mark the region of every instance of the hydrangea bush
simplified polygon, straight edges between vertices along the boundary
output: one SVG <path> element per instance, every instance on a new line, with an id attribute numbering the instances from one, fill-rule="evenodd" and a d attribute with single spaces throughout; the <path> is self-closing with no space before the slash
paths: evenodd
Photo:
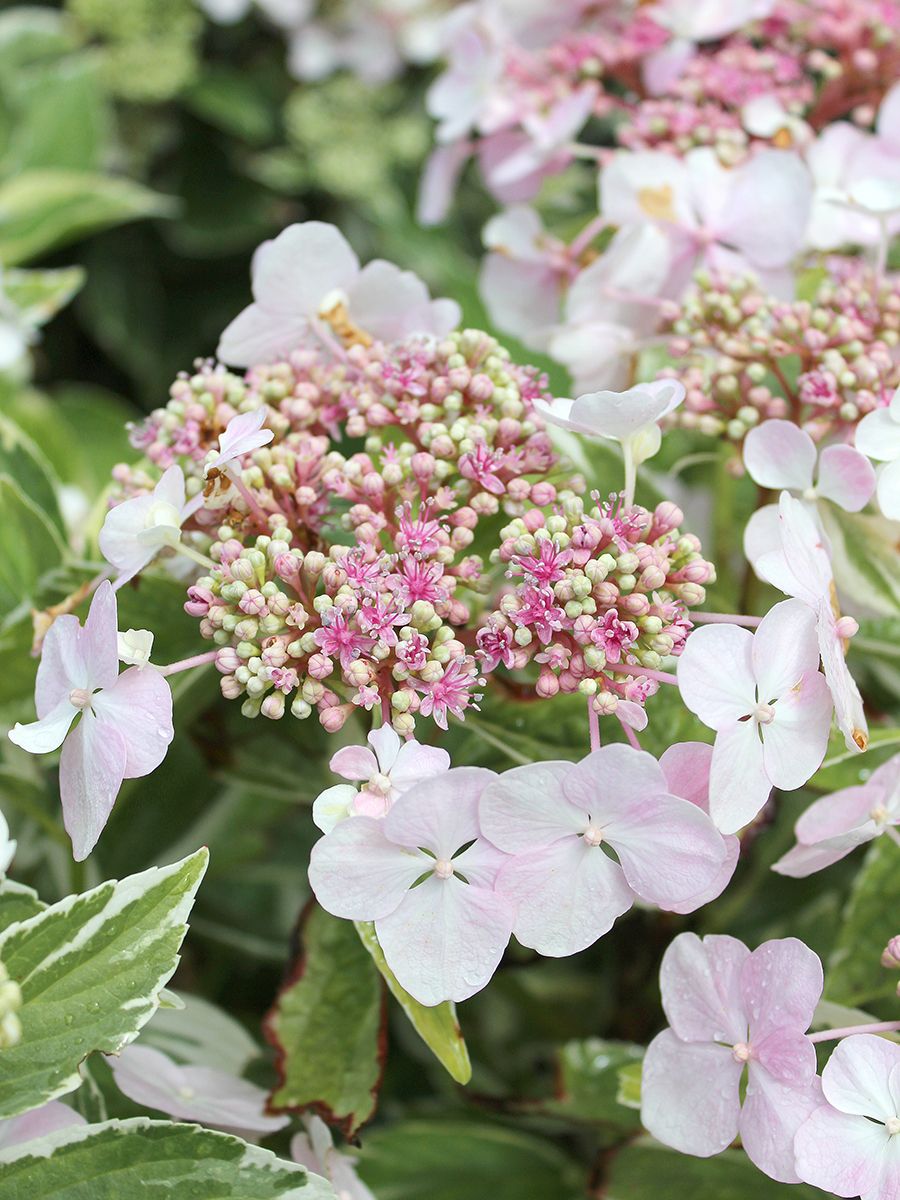
<path id="1" fill-rule="evenodd" d="M 206 0 L 160 30 L 143 10 L 70 5 L 118 102 L 157 104 L 118 75 L 135 39 L 182 39 L 186 79 L 199 63 L 204 19 L 212 41 L 260 25 L 312 97 L 326 75 L 419 90 L 423 63 L 436 63 L 426 99 L 439 143 L 423 169 L 418 218 L 426 224 L 469 202 L 471 156 L 500 210 L 485 225 L 480 305 L 413 251 L 365 260 L 336 225 L 311 217 L 284 224 L 254 250 L 244 305 L 207 341 L 198 318 L 194 359 L 111 439 L 113 464 L 102 486 L 62 488 L 44 446 L 11 418 L 47 401 L 27 390 L 36 331 L 84 282 L 80 271 L 9 271 L 0 294 L 0 497 L 4 505 L 4 750 L 0 836 L 0 1197 L 89 1195 L 95 1179 L 125 1195 L 372 1198 L 589 1197 L 829 1195 L 892 1200 L 900 1193 L 900 766 L 896 666 L 900 611 L 900 315 L 895 234 L 900 233 L 900 21 L 893 6 L 873 0 L 610 3 L 237 4 Z"/>

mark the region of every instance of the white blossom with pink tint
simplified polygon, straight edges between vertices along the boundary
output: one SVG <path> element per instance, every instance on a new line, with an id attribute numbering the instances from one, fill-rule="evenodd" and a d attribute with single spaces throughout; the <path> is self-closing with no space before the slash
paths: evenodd
<path id="1" fill-rule="evenodd" d="M 511 901 L 495 888 L 496 876 L 507 856 L 483 838 L 478 820 L 478 799 L 495 774 L 476 767 L 459 767 L 418 784 L 400 796 L 382 821 L 363 815 L 340 823 L 313 847 L 309 869 L 310 884 L 321 906 L 338 917 L 373 922 L 385 959 L 403 988 L 422 1004 L 432 1006 L 447 1000 L 462 1001 L 485 986 L 499 963 L 510 936 L 515 912 Z"/>
<path id="2" fill-rule="evenodd" d="M 836 592 L 829 553 L 822 533 L 803 503 L 782 491 L 778 507 L 778 548 L 763 554 L 754 561 L 754 568 L 759 576 L 788 595 L 796 597 L 808 606 L 815 616 L 819 652 L 834 704 L 835 716 L 849 750 L 865 750 L 868 742 L 868 730 L 861 696 L 845 662 L 846 643 L 859 629 L 854 618 L 839 615 L 836 605 Z"/>
<path id="3" fill-rule="evenodd" d="M 751 953 L 741 941 L 729 936 L 682 933 L 670 944 L 659 973 L 663 1007 L 670 1026 L 651 1041 L 643 1063 L 641 1122 L 656 1139 L 682 1152 L 704 1158 L 723 1152 L 739 1135 L 746 1153 L 761 1171 L 780 1182 L 799 1182 L 794 1166 L 793 1141 L 795 1132 L 821 1101 L 814 1045 L 805 1037 L 824 986 L 821 962 L 809 948 L 795 938 L 768 940 Z M 746 1097 L 741 1101 L 741 1081 L 747 1068 Z"/>
<path id="4" fill-rule="evenodd" d="M 305 1132 L 296 1134 L 291 1140 L 290 1149 L 291 1158 L 312 1172 L 325 1178 L 332 1184 L 339 1200 L 375 1200 L 373 1194 L 357 1176 L 354 1157 L 340 1151 L 335 1147 L 330 1129 L 322 1119 L 313 1113 L 301 1117 Z"/>
<path id="5" fill-rule="evenodd" d="M 215 1068 L 193 1065 L 182 1066 L 158 1049 L 141 1045 L 128 1045 L 119 1054 L 106 1057 L 116 1083 L 123 1094 L 139 1105 L 166 1113 L 177 1120 L 194 1121 L 212 1128 L 247 1136 L 264 1136 L 275 1132 L 289 1123 L 289 1117 L 267 1115 L 266 1108 L 268 1093 L 251 1082 Z"/>
<path id="6" fill-rule="evenodd" d="M 796 1169 L 799 1179 L 841 1197 L 859 1197 L 863 1200 L 895 1200 L 900 1190 L 900 1045 L 871 1034 L 854 1034 L 838 1043 L 822 1072 L 821 1085 L 826 1103 L 820 1105 L 797 1130 L 794 1141 Z"/>
<path id="7" fill-rule="evenodd" d="M 275 433 L 270 429 L 263 428 L 269 411 L 269 407 L 265 404 L 254 410 L 236 415 L 228 423 L 225 429 L 219 437 L 219 453 L 205 465 L 205 474 L 214 469 L 225 471 L 239 459 L 272 441 Z"/>
<path id="8" fill-rule="evenodd" d="M 879 468 L 877 479 L 877 495 L 879 507 L 885 516 L 893 520 L 900 520 L 900 388 L 893 395 L 888 405 L 876 409 L 863 417 L 856 429 L 855 441 L 857 449 L 870 458 L 885 465 Z"/>
<path id="9" fill-rule="evenodd" d="M 417 784 L 450 769 L 450 755 L 441 748 L 423 745 L 413 739 L 403 742 L 390 725 L 384 724 L 369 733 L 367 739 L 371 747 L 347 746 L 336 752 L 330 760 L 330 769 L 337 774 L 364 786 L 359 790 L 348 785 L 338 785 L 323 792 L 313 804 L 313 820 L 323 832 L 328 833 L 344 816 L 359 815 L 383 818 L 401 794 Z"/>
<path id="10" fill-rule="evenodd" d="M 114 587 L 119 588 L 152 562 L 161 550 L 177 546 L 181 539 L 181 524 L 202 505 L 202 495 L 186 500 L 184 475 L 180 466 L 174 465 L 167 469 L 151 493 L 126 499 L 108 512 L 98 538 L 99 547 L 106 560 L 118 571 Z"/>
<path id="11" fill-rule="evenodd" d="M 698 264 L 726 277 L 753 272 L 775 295 L 792 295 L 794 278 L 788 268 L 802 247 L 811 204 L 812 184 L 808 170 L 795 153 L 764 149 L 737 168 L 724 168 L 713 150 L 704 147 L 689 151 L 682 160 L 662 151 L 617 151 L 600 175 L 601 211 L 610 222 L 624 226 L 654 222 L 668 235 L 672 245 L 673 269 L 669 287 L 680 292 Z"/>
<path id="12" fill-rule="evenodd" d="M 573 158 L 568 148 L 594 109 L 598 91 L 596 83 L 588 82 L 552 104 L 547 111 L 524 114 L 521 124 L 527 140 L 522 145 L 500 161 L 489 174 L 488 181 L 494 188 L 502 188 L 549 169 L 559 171 Z"/>
<path id="13" fill-rule="evenodd" d="M 790 600 L 774 605 L 754 633 L 734 625 L 705 625 L 693 630 L 679 659 L 677 673 L 679 689 L 686 706 L 717 733 L 710 769 L 710 814 L 722 833 L 735 833 L 755 817 L 766 802 L 772 786 L 791 791 L 803 785 L 821 765 L 827 747 L 832 711 L 831 695 L 824 677 L 818 671 L 819 654 L 814 613 L 799 600 Z"/>
<path id="14" fill-rule="evenodd" d="M 726 5 L 719 0 L 654 0 L 649 9 L 649 13 L 657 23 L 670 30 L 676 37 L 696 43 L 718 40 L 752 22 L 770 16 L 775 6 L 775 0 L 730 0 Z"/>
<path id="15" fill-rule="evenodd" d="M 709 783 L 713 748 L 705 742 L 683 742 L 669 747 L 660 757 L 659 764 L 664 774 L 669 792 L 690 802 L 709 815 Z M 720 896 L 732 879 L 740 857 L 741 843 L 737 836 L 729 834 L 723 837 L 726 851 L 726 856 L 719 872 L 710 885 L 681 903 L 659 905 L 663 909 L 684 914 L 693 912 Z M 621 713 L 623 701 L 616 712 Z M 646 717 L 645 709 L 640 712 Z"/>
<path id="16" fill-rule="evenodd" d="M 538 398 L 536 408 L 547 422 L 579 434 L 619 441 L 623 450 L 637 465 L 656 453 L 661 443 L 661 431 L 658 423 L 681 404 L 685 395 L 685 388 L 679 381 L 663 379 L 637 385 L 623 392 L 601 391 L 580 395 L 576 399 L 556 398 L 549 404 Z"/>
<path id="17" fill-rule="evenodd" d="M 58 770 L 64 825 L 72 841 L 74 858 L 79 862 L 89 855 L 107 821 L 123 780 L 147 775 L 161 763 L 173 738 L 171 688 L 157 670 L 134 667 L 118 674 L 116 597 L 110 582 L 104 581 L 95 593 L 83 628 L 74 615 L 58 616 L 46 635 L 36 681 L 35 698 L 38 720 L 28 725 L 17 724 L 9 734 L 10 741 L 31 753 L 47 753 L 63 746 Z"/>
<path id="18" fill-rule="evenodd" d="M 234 366 L 251 366 L 289 356 L 291 352 L 311 345 L 320 349 L 334 344 L 334 336 L 328 323 L 328 315 L 343 307 L 349 320 L 372 337 L 390 341 L 417 333 L 440 335 L 449 331 L 459 322 L 459 306 L 452 300 L 431 300 L 425 285 L 417 276 L 383 260 L 374 260 L 362 269 L 353 250 L 335 226 L 314 221 L 289 226 L 273 240 L 263 243 L 255 252 L 252 268 L 253 302 L 223 332 L 217 353 L 222 361 Z"/>
<path id="19" fill-rule="evenodd" d="M 559 321 L 562 298 L 568 281 L 577 269 L 570 259 L 566 245 L 547 233 L 537 212 L 526 204 L 509 207 L 493 217 L 484 228 L 483 241 L 489 251 L 482 264 L 479 282 L 479 289 L 493 323 L 499 329 L 520 338 L 531 348 L 544 349 L 552 329 Z"/>
<path id="20" fill-rule="evenodd" d="M 51 1101 L 43 1105 L 17 1116 L 0 1120 L 0 1151 L 29 1142 L 60 1130 L 73 1126 L 86 1124 L 85 1117 L 61 1101 Z"/>
<path id="21" fill-rule="evenodd" d="M 875 474 L 866 456 L 857 449 L 845 444 L 833 444 L 819 451 L 810 435 L 791 421 L 768 420 L 749 430 L 744 441 L 743 458 L 747 472 L 756 483 L 765 488 L 791 491 L 807 501 L 827 499 L 850 513 L 859 511 L 868 503 L 875 489 Z"/>
<path id="22" fill-rule="evenodd" d="M 844 789 L 816 800 L 801 816 L 795 826 L 797 844 L 773 865 L 773 871 L 800 879 L 829 866 L 850 854 L 856 848 L 900 827 L 900 755 L 896 755 L 876 770 L 865 783 Z"/>
<path id="23" fill-rule="evenodd" d="M 651 755 L 619 744 L 597 749 L 579 763 L 545 762 L 514 768 L 490 782 L 482 795 L 479 812 L 484 836 L 511 856 L 498 875 L 496 887 L 517 905 L 513 931 L 520 942 L 546 955 L 557 957 L 577 953 L 605 934 L 638 897 L 670 908 L 708 889 L 720 874 L 727 855 L 724 841 L 700 807 L 671 794 L 663 771 Z M 606 846 L 616 852 L 617 862 L 606 853 Z"/>

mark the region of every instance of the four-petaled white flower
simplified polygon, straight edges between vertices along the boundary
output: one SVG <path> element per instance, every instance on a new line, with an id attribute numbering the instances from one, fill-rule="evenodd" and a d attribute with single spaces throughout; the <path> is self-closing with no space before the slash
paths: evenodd
<path id="1" fill-rule="evenodd" d="M 855 438 L 856 448 L 868 457 L 884 464 L 879 468 L 877 482 L 877 497 L 882 513 L 891 520 L 900 520 L 900 387 L 894 393 L 889 404 L 865 415 L 857 426 Z"/>
<path id="2" fill-rule="evenodd" d="M 271 442 L 275 433 L 270 429 L 263 428 L 269 411 L 268 405 L 263 404 L 258 408 L 245 413 L 240 413 L 231 419 L 219 438 L 219 453 L 205 465 L 205 475 L 214 469 L 225 471 L 238 459 Z"/>
<path id="3" fill-rule="evenodd" d="M 181 539 L 181 524 L 202 505 L 202 494 L 186 502 L 184 474 L 179 466 L 173 465 L 167 469 L 151 493 L 130 498 L 117 505 L 108 512 L 98 538 L 99 547 L 105 558 L 118 572 L 114 587 L 119 588 L 146 567 L 163 548 L 177 546 Z"/>

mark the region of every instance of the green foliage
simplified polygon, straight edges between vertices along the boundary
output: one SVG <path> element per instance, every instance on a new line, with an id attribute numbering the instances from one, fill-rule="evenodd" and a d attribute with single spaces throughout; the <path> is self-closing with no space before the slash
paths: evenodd
<path id="1" fill-rule="evenodd" d="M 352 923 L 333 917 L 314 904 L 305 914 L 300 931 L 300 956 L 266 1021 L 266 1035 L 276 1048 L 279 1079 L 269 1101 L 275 1111 L 297 1111 L 312 1106 L 351 1137 L 374 1113 L 381 1076 L 384 1047 L 384 995 L 381 980 Z"/>
<path id="2" fill-rule="evenodd" d="M 186 920 L 207 864 L 208 852 L 201 850 L 181 862 L 103 885 L 79 896 L 72 896 L 7 927 L 0 936 L 0 960 L 22 991 L 22 1041 L 0 1054 L 0 1117 L 13 1116 L 79 1087 L 78 1064 L 93 1050 L 114 1054 L 132 1039 L 158 1008 L 160 992 L 178 964 L 178 951 L 186 931 Z"/>
<path id="3" fill-rule="evenodd" d="M 761 1174 L 741 1152 L 729 1151 L 707 1160 L 680 1155 L 649 1142 L 642 1142 L 625 1149 L 613 1158 L 604 1193 L 608 1200 L 659 1200 L 663 1196 L 668 1200 L 751 1200 L 821 1200 L 822 1192 L 805 1185 L 780 1184 Z"/>
<path id="4" fill-rule="evenodd" d="M 53 1135 L 0 1152 L 0 1200 L 51 1200 L 64 1194 L 70 1200 L 155 1200 L 163 1191 L 170 1200 L 275 1200 L 279 1197 L 301 1197 L 305 1200 L 334 1200 L 334 1192 L 325 1182 L 302 1167 L 276 1158 L 272 1153 L 225 1134 L 168 1122 L 134 1119 L 65 1129 Z"/>
<path id="5" fill-rule="evenodd" d="M 881 966 L 879 957 L 890 938 L 896 935 L 900 925 L 900 850 L 888 837 L 882 836 L 871 846 L 856 877 L 829 963 L 826 990 L 828 999 L 847 1006 L 868 1007 L 877 1001 L 896 997 L 896 976 Z"/>
<path id="6" fill-rule="evenodd" d="M 557 1070 L 557 1095 L 555 1100 L 544 1105 L 544 1110 L 572 1121 L 611 1125 L 626 1131 L 640 1126 L 635 1112 L 619 1099 L 623 1069 L 635 1066 L 639 1071 L 645 1048 L 630 1043 L 610 1042 L 597 1038 L 570 1042 L 559 1050 Z"/>
<path id="7" fill-rule="evenodd" d="M 35 605 L 39 586 L 47 573 L 60 565 L 66 551 L 59 532 L 50 519 L 13 479 L 6 475 L 0 475 L 0 627 L 8 622 L 14 611 L 22 615 Z"/>

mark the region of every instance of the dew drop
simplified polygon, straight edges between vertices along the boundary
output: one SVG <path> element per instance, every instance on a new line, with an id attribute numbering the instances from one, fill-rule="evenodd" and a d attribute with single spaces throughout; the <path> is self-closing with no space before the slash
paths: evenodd
<path id="1" fill-rule="evenodd" d="M 64 1022 L 66 1026 L 71 1026 L 74 1022 L 74 1016 L 71 1014 L 66 1014 L 64 1017 Z"/>

